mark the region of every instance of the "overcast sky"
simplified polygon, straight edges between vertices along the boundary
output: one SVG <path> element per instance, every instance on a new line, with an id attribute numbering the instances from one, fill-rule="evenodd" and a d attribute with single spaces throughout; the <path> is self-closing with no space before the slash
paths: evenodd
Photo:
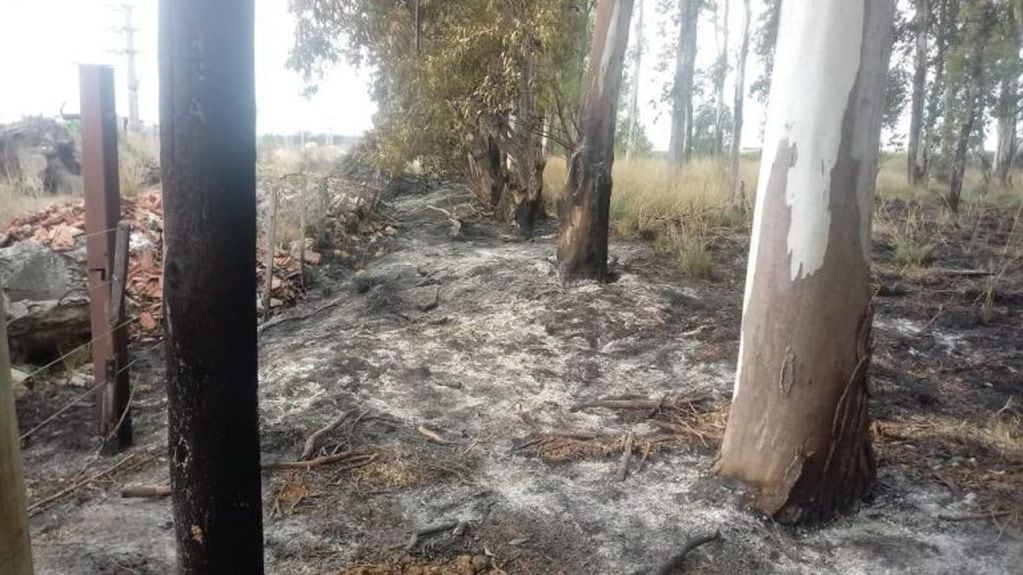
<path id="1" fill-rule="evenodd" d="M 0 122 L 9 122 L 26 115 L 55 115 L 66 101 L 66 111 L 78 110 L 77 63 L 104 63 L 116 66 L 119 110 L 126 110 L 126 81 L 122 58 L 113 51 L 123 46 L 123 39 L 114 29 L 123 24 L 123 16 L 112 0 L 0 0 L 0 79 Z M 256 0 L 256 59 L 257 125 L 259 133 L 291 133 L 303 130 L 357 135 L 369 128 L 375 107 L 368 95 L 368 72 L 340 65 L 321 84 L 321 90 L 309 100 L 302 96 L 303 80 L 284 66 L 293 38 L 293 20 L 287 10 L 287 0 Z M 672 25 L 664 26 L 666 18 L 656 13 L 657 0 L 645 0 L 645 31 L 648 47 L 641 76 L 640 103 L 642 121 L 657 149 L 666 149 L 669 137 L 669 107 L 659 102 L 666 83 L 670 82 L 670 70 L 657 72 L 658 59 L 676 35 Z M 140 113 L 144 122 L 157 121 L 157 0 L 134 0 L 139 54 L 137 64 L 140 80 Z M 717 51 L 709 14 L 705 14 L 701 26 L 698 68 L 711 64 Z M 763 111 L 758 104 L 748 100 L 744 145 L 758 145 Z M 742 15 L 740 0 L 731 0 L 731 42 L 734 57 Z M 747 82 L 754 78 L 760 64 L 751 56 Z M 726 85 L 726 102 L 732 102 L 732 76 Z M 754 13 L 762 3 L 754 1 Z"/>

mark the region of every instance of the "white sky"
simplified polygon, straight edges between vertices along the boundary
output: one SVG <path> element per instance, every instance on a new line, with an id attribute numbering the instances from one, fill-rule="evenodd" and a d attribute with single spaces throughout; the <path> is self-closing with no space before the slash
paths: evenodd
<path id="1" fill-rule="evenodd" d="M 0 0 L 0 123 L 12 121 L 27 115 L 57 115 L 63 102 L 67 102 L 65 111 L 78 111 L 77 63 L 102 63 L 115 65 L 119 113 L 126 114 L 127 104 L 126 76 L 122 57 L 112 51 L 123 46 L 123 38 L 112 29 L 123 24 L 123 17 L 112 0 Z M 260 133 L 290 133 L 304 130 L 358 135 L 369 128 L 375 108 L 368 95 L 367 73 L 341 65 L 322 83 L 319 93 L 310 100 L 301 96 L 303 83 L 298 74 L 284 67 L 293 38 L 293 21 L 287 11 L 287 0 L 257 0 L 256 44 L 257 124 Z M 143 52 L 136 58 L 140 83 L 140 114 L 144 122 L 154 123 L 158 120 L 157 0 L 132 0 L 135 7 L 136 47 Z"/>
<path id="2" fill-rule="evenodd" d="M 123 45 L 123 39 L 113 29 L 122 24 L 122 17 L 113 0 L 0 0 L 0 124 L 28 115 L 56 115 L 65 101 L 67 111 L 78 111 L 76 63 L 104 63 L 114 65 L 118 91 L 118 109 L 126 114 L 126 81 L 122 57 L 112 52 Z M 375 107 L 368 95 L 368 71 L 356 71 L 343 63 L 322 82 L 320 91 L 309 100 L 300 95 L 304 85 L 299 75 L 284 66 L 293 38 L 293 20 L 287 10 L 287 0 L 256 0 L 256 64 L 257 128 L 260 133 L 328 132 L 356 135 L 370 128 Z M 668 105 L 658 103 L 665 85 L 671 81 L 671 69 L 657 73 L 657 59 L 677 33 L 672 25 L 662 26 L 656 8 L 657 0 L 642 0 L 645 4 L 645 34 L 648 45 L 641 74 L 640 99 L 641 120 L 656 149 L 667 149 L 670 130 Z M 157 0 L 129 0 L 135 5 L 136 47 L 142 51 L 136 62 L 140 79 L 140 113 L 144 122 L 155 123 L 158 117 L 157 84 Z M 707 67 L 716 58 L 717 48 L 709 11 L 701 18 L 697 67 Z M 744 146 L 759 146 L 763 107 L 747 98 Z M 731 62 L 737 53 L 742 13 L 742 0 L 731 0 Z M 747 85 L 758 75 L 760 63 L 751 55 L 748 62 Z M 733 75 L 729 75 L 726 85 L 726 103 L 733 99 Z M 763 3 L 759 0 L 753 1 L 754 23 Z"/>

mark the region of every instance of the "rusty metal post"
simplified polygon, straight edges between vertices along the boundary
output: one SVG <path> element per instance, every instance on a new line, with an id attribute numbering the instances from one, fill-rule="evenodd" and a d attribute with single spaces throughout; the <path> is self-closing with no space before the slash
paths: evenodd
<path id="1" fill-rule="evenodd" d="M 100 386 L 96 398 L 99 433 L 105 436 L 110 432 L 109 415 L 105 408 L 111 405 L 107 398 L 115 387 L 128 388 L 128 370 L 122 370 L 115 375 L 119 382 L 107 382 L 107 363 L 112 360 L 118 365 L 126 365 L 123 360 L 127 355 L 127 331 L 125 325 L 116 325 L 112 330 L 109 324 L 111 287 L 116 229 L 120 216 L 120 204 L 117 147 L 117 124 L 115 107 L 113 70 L 110 66 L 80 65 L 82 155 L 86 232 L 87 267 L 89 280 L 93 370 L 95 385 Z"/>

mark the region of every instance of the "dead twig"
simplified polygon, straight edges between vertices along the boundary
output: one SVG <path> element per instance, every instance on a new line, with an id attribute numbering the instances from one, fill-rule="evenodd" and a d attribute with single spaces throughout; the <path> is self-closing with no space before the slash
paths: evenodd
<path id="1" fill-rule="evenodd" d="M 623 481 L 627 478 L 629 464 L 631 460 L 633 452 L 634 434 L 630 432 L 625 440 L 622 457 L 617 474 L 617 481 Z"/>
<path id="2" fill-rule="evenodd" d="M 675 554 L 659 567 L 652 571 L 652 575 L 670 575 L 676 571 L 681 565 L 687 555 L 698 547 L 721 538 L 720 531 L 715 531 L 714 533 L 695 536 L 686 541 L 679 552 Z"/>
<path id="3" fill-rule="evenodd" d="M 437 433 L 421 425 L 416 427 L 416 432 L 421 435 L 429 441 L 441 445 L 447 445 L 451 444 Z"/>
<path id="4" fill-rule="evenodd" d="M 120 494 L 122 498 L 160 498 L 172 495 L 172 487 L 168 484 L 163 485 L 132 485 L 126 486 L 122 489 Z"/>
<path id="5" fill-rule="evenodd" d="M 309 435 L 305 442 L 304 447 L 299 459 L 302 460 L 308 460 L 313 454 L 316 448 L 316 444 L 320 437 L 332 431 L 342 424 L 349 416 L 348 411 L 326 425 L 315 431 Z"/>

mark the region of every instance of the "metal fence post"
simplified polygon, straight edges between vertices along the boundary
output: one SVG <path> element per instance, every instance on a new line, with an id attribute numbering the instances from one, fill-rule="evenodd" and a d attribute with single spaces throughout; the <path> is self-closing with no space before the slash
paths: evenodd
<path id="1" fill-rule="evenodd" d="M 87 263 L 89 280 L 94 383 L 99 387 L 96 399 L 99 433 L 105 438 L 114 432 L 122 413 L 111 410 L 117 405 L 116 390 L 128 390 L 127 353 L 127 327 L 124 321 L 114 326 L 109 325 L 116 231 L 120 215 L 120 203 L 117 146 L 117 123 L 115 106 L 113 69 L 108 66 L 80 65 L 80 82 L 82 149 L 82 174 L 84 187 Z M 105 443 L 104 453 L 115 453 L 130 445 L 130 429 L 127 442 Z M 112 360 L 116 366 L 114 381 L 108 381 L 107 364 Z"/>

